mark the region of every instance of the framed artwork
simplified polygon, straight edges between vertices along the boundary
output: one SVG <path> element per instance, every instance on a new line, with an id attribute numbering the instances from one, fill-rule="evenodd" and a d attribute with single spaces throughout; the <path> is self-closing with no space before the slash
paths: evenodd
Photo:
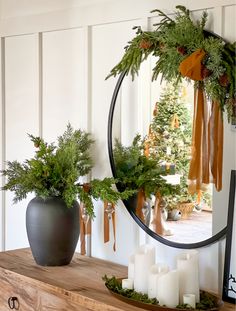
<path id="1" fill-rule="evenodd" d="M 236 213 L 234 213 L 235 200 L 236 184 L 236 170 L 231 170 L 230 187 L 229 197 L 228 218 L 227 222 L 226 241 L 225 256 L 224 269 L 223 290 L 222 297 L 223 301 L 224 301 L 236 304 Z"/>

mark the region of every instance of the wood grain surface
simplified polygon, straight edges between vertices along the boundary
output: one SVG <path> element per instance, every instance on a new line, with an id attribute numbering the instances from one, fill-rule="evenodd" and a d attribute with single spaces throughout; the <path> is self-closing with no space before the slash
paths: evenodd
<path id="1" fill-rule="evenodd" d="M 127 267 L 110 262 L 94 258 L 82 256 L 78 254 L 75 255 L 70 265 L 59 267 L 46 267 L 38 266 L 33 259 L 29 249 L 20 249 L 15 251 L 0 252 L 0 311 L 10 310 L 7 303 L 8 298 L 12 296 L 18 297 L 20 304 L 19 311 L 70 311 L 85 311 L 89 310 L 104 311 L 118 311 L 122 310 L 133 311 L 140 311 L 141 309 L 127 304 L 111 296 L 104 284 L 102 277 L 105 273 L 109 276 L 123 277 L 127 277 Z M 225 304 L 222 311 L 235 311 L 234 306 Z"/>

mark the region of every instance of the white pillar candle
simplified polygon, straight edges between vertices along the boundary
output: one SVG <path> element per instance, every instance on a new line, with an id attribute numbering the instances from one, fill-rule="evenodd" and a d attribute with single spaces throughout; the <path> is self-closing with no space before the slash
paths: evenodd
<path id="1" fill-rule="evenodd" d="M 184 294 L 183 297 L 183 303 L 188 305 L 195 309 L 196 307 L 196 303 L 195 298 L 196 298 L 194 294 Z"/>
<path id="2" fill-rule="evenodd" d="M 157 294 L 157 279 L 162 275 L 168 272 L 169 271 L 169 267 L 168 266 L 164 264 L 159 263 L 152 266 L 151 267 L 149 271 L 148 280 L 148 296 L 151 300 L 151 298 L 155 298 Z"/>
<path id="3" fill-rule="evenodd" d="M 134 279 L 134 261 L 135 257 L 133 254 L 132 257 L 131 255 L 129 259 L 128 270 L 128 279 Z"/>
<path id="4" fill-rule="evenodd" d="M 179 271 L 175 270 L 166 273 L 160 276 L 157 280 L 157 295 L 156 297 L 159 302 L 159 303 L 162 307 L 164 305 L 171 308 L 175 308 L 179 303 Z"/>
<path id="5" fill-rule="evenodd" d="M 198 252 L 195 250 L 191 250 L 186 253 L 182 253 L 177 256 L 177 268 L 180 274 L 180 303 L 183 303 L 183 295 L 186 294 L 194 294 L 196 299 L 196 302 L 199 302 L 200 298 L 199 283 L 199 267 Z"/>
<path id="6" fill-rule="evenodd" d="M 154 265 L 155 261 L 155 249 L 152 245 L 145 244 L 140 247 L 135 254 L 134 265 L 134 287 L 135 291 L 147 294 L 148 292 L 148 272 L 151 266 Z"/>
<path id="7" fill-rule="evenodd" d="M 122 282 L 122 288 L 125 289 L 133 289 L 133 279 L 123 279 Z"/>

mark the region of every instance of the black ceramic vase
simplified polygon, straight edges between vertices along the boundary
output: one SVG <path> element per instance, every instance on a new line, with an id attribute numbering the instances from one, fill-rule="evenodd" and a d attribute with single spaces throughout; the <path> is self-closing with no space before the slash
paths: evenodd
<path id="1" fill-rule="evenodd" d="M 27 235 L 33 256 L 37 264 L 44 266 L 60 266 L 69 264 L 73 256 L 78 241 L 80 229 L 79 222 L 79 205 L 76 201 L 71 208 L 68 208 L 63 200 L 58 197 L 51 197 L 44 199 L 37 197 L 29 202 L 26 213 L 26 223 Z"/>

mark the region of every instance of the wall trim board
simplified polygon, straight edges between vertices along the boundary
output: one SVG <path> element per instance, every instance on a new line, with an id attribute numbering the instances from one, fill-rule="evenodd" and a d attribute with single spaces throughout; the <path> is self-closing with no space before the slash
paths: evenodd
<path id="1" fill-rule="evenodd" d="M 91 83 L 92 65 L 92 31 L 91 26 L 85 26 L 84 28 L 83 26 L 84 34 L 84 43 L 85 51 L 84 49 L 85 57 L 85 66 L 84 70 L 85 76 L 85 87 L 87 91 L 85 94 L 85 98 L 84 99 L 86 103 L 86 125 L 86 129 L 89 133 L 90 132 L 92 127 L 91 121 L 92 105 L 92 98 L 91 93 L 92 87 Z"/>
<path id="2" fill-rule="evenodd" d="M 38 82 L 39 80 L 38 97 L 39 115 L 39 136 L 42 137 L 43 137 L 43 46 L 42 33 L 38 33 L 38 67 L 39 77 Z"/>
<path id="3" fill-rule="evenodd" d="M 5 91 L 5 39 L 1 37 L 1 59 L 0 63 L 1 71 L 1 80 L 0 78 L 1 84 L 1 129 L 0 134 L 1 132 L 1 161 L 0 166 L 1 164 L 1 169 L 5 169 L 6 151 L 6 139 L 5 122 L 6 124 L 5 115 L 5 104 L 6 100 Z M 5 193 L 6 192 L 2 191 L 1 196 L 1 224 L 0 222 L 1 238 L 0 247 L 3 251 L 5 250 L 6 224 L 6 200 Z M 1 176 L 1 186 L 3 186 L 5 182 L 5 177 Z"/>
<path id="4" fill-rule="evenodd" d="M 48 12 L 39 14 L 20 16 L 4 19 L 3 17 L 0 21 L 0 36 L 10 36 L 29 33 L 45 32 L 53 30 L 75 28 L 90 25 L 96 25 L 140 19 L 140 17 L 148 18 L 154 16 L 150 12 L 152 9 L 159 8 L 164 10 L 168 13 L 172 13 L 177 1 L 173 0 L 167 2 L 152 0 L 141 1 L 127 0 L 121 0 L 119 1 L 113 1 L 95 4 L 84 7 L 75 7 L 62 10 L 56 10 L 52 12 Z M 235 5 L 235 0 L 208 0 L 206 4 L 206 0 L 192 1 L 183 0 L 181 4 L 187 6 L 191 11 L 214 8 L 220 6 L 226 6 Z"/>
<path id="5" fill-rule="evenodd" d="M 223 14 L 223 8 L 222 6 L 220 7 L 215 7 L 213 11 L 214 21 L 213 20 L 214 26 L 213 26 L 214 28 L 214 32 L 221 36 L 222 36 L 223 32 L 223 21 L 224 23 Z"/>

